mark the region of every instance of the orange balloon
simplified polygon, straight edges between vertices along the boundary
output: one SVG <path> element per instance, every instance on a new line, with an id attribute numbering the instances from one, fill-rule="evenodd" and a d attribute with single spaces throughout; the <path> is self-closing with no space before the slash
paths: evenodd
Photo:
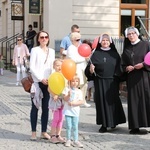
<path id="1" fill-rule="evenodd" d="M 61 67 L 61 71 L 64 76 L 67 80 L 71 80 L 76 73 L 76 64 L 73 60 L 69 59 L 65 59 L 63 62 Z"/>

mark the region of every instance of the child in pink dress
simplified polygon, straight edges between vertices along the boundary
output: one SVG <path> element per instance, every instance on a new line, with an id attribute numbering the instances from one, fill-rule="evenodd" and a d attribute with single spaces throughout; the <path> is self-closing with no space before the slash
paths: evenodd
<path id="1" fill-rule="evenodd" d="M 56 95 L 49 90 L 51 89 L 48 89 L 51 94 L 50 95 L 49 105 L 49 109 L 51 109 L 53 113 L 53 118 L 51 122 L 51 138 L 50 140 L 51 142 L 56 144 L 57 143 L 65 143 L 65 139 L 61 137 L 61 133 L 63 122 L 63 114 L 62 112 L 63 108 L 63 104 L 62 97 L 57 95 Z M 53 66 L 55 71 L 57 72 L 61 72 L 61 70 L 62 60 L 60 59 L 56 59 L 54 62 L 54 66 Z"/>

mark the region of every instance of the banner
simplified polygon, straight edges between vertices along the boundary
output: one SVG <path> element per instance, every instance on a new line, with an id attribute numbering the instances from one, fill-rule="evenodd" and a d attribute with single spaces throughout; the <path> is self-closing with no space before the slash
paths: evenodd
<path id="1" fill-rule="evenodd" d="M 29 0 L 29 14 L 38 15 L 42 14 L 41 13 L 41 0 Z"/>
<path id="2" fill-rule="evenodd" d="M 23 3 L 22 3 L 18 1 L 19 2 L 11 2 L 11 20 L 23 20 L 24 19 L 23 12 Z"/>

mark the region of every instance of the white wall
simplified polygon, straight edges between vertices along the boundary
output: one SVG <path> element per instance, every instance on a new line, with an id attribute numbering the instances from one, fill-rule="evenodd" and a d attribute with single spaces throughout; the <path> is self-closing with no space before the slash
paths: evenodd
<path id="1" fill-rule="evenodd" d="M 81 30 L 82 38 L 92 38 L 92 39 L 98 35 L 105 32 L 106 33 L 110 33 L 110 35 L 114 36 L 118 36 L 119 34 L 119 2 L 118 0 L 100 1 L 102 0 L 97 1 L 93 0 L 73 0 L 73 9 L 72 13 L 73 19 L 73 23 L 75 23 L 79 25 Z"/>
<path id="2" fill-rule="evenodd" d="M 70 27 L 74 24 L 78 24 L 80 28 L 82 36 L 82 39 L 86 38 L 93 39 L 98 35 L 105 32 L 109 33 L 113 36 L 115 36 L 115 37 L 119 35 L 119 2 L 118 0 L 100 1 L 92 0 L 44 0 L 44 30 L 48 31 L 50 35 L 51 39 L 51 42 L 50 46 L 54 48 L 55 44 L 54 41 L 56 40 L 60 40 L 70 32 Z"/>
<path id="3" fill-rule="evenodd" d="M 48 32 L 50 35 L 51 43 L 50 41 L 50 45 L 53 49 L 55 45 L 55 40 L 59 39 L 59 40 L 61 39 L 68 34 L 69 34 L 71 25 L 72 25 L 72 0 L 44 0 L 44 11 L 43 9 L 44 17 L 44 30 L 48 31 Z"/>

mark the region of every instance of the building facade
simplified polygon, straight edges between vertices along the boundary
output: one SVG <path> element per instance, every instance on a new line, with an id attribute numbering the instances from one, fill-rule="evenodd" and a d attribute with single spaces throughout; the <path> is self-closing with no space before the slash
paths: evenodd
<path id="1" fill-rule="evenodd" d="M 146 29 L 149 34 L 149 0 L 111 0 L 107 1 L 97 0 L 0 0 L 0 39 L 6 36 L 10 37 L 18 33 L 25 34 L 28 29 L 28 25 L 31 24 L 33 25 L 33 29 L 37 31 L 43 30 L 47 31 L 50 35 L 51 42 L 49 46 L 55 49 L 57 40 L 60 40 L 70 32 L 70 27 L 74 24 L 78 24 L 80 28 L 82 39 L 88 38 L 89 39 L 93 39 L 102 33 L 108 33 L 114 37 L 118 37 L 122 36 L 124 32 L 123 32 L 125 28 L 132 25 L 136 27 L 141 30 L 142 34 L 144 34 L 144 32 L 139 21 L 137 17 L 144 18 L 143 22 Z M 15 16 L 23 15 L 23 20 L 12 20 L 12 16 L 15 10 Z M 35 9 L 39 6 L 41 11 L 37 13 Z M 15 9 L 12 7 L 12 3 L 17 3 L 17 4 Z M 36 8 L 34 4 L 38 3 L 39 4 Z M 33 8 L 32 12 L 29 11 Z M 30 7 L 31 4 L 34 7 Z"/>

